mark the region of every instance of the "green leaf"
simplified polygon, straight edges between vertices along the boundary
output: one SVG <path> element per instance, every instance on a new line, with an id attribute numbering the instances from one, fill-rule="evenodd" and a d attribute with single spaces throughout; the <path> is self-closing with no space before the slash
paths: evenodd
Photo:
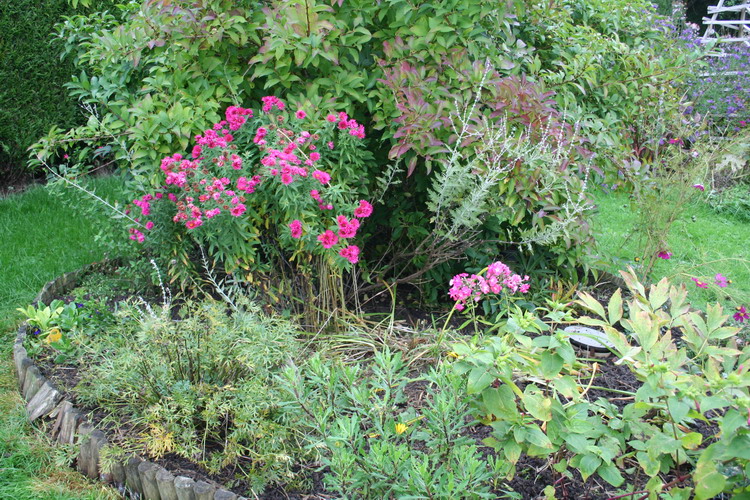
<path id="1" fill-rule="evenodd" d="M 552 419 L 552 414 L 551 409 L 552 401 L 548 398 L 543 397 L 540 393 L 534 394 L 524 394 L 523 402 L 528 411 L 535 419 L 547 422 Z"/>
<path id="2" fill-rule="evenodd" d="M 562 357 L 557 354 L 550 351 L 545 351 L 540 355 L 541 369 L 544 377 L 551 379 L 558 375 L 564 363 Z"/>
<path id="3" fill-rule="evenodd" d="M 612 325 L 616 324 L 623 316 L 622 298 L 621 293 L 621 289 L 618 288 L 611 298 L 608 304 L 608 315 L 609 323 Z"/>
<path id="4" fill-rule="evenodd" d="M 605 311 L 603 307 L 594 297 L 584 291 L 579 294 L 580 299 L 576 302 L 586 309 L 595 313 L 602 319 L 606 319 Z"/>
<path id="5" fill-rule="evenodd" d="M 699 433 L 695 432 L 691 432 L 681 437 L 681 442 L 683 447 L 690 450 L 694 450 L 698 448 L 702 442 L 703 436 Z"/>
<path id="6" fill-rule="evenodd" d="M 481 392 L 491 384 L 495 379 L 489 372 L 488 368 L 483 366 L 478 366 L 471 370 L 468 380 L 467 390 L 468 394 L 475 394 Z"/>
<path id="7" fill-rule="evenodd" d="M 691 408 L 689 404 L 675 397 L 670 397 L 667 401 L 669 412 L 675 423 L 680 423 L 684 420 L 688 413 Z"/>
<path id="8" fill-rule="evenodd" d="M 693 479 L 695 486 L 695 500 L 704 500 L 712 498 L 722 492 L 726 483 L 725 477 L 714 468 L 710 469 L 697 470 L 693 475 Z"/>
<path id="9" fill-rule="evenodd" d="M 602 462 L 600 458 L 595 455 L 590 454 L 582 457 L 579 464 L 578 468 L 581 474 L 584 481 L 595 472 Z"/>
<path id="10" fill-rule="evenodd" d="M 549 449 L 553 449 L 553 446 L 550 440 L 538 426 L 534 424 L 530 424 L 525 430 L 525 437 L 527 441 L 541 448 Z"/>
<path id="11" fill-rule="evenodd" d="M 597 471 L 600 477 L 606 481 L 610 484 L 615 487 L 621 486 L 624 481 L 623 477 L 615 466 L 611 464 L 607 465 L 602 465 Z"/>

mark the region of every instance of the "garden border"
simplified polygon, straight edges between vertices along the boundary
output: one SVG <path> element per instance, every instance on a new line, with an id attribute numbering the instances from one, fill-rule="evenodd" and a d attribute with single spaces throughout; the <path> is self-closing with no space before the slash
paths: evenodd
<path id="1" fill-rule="evenodd" d="M 248 500 L 225 489 L 201 480 L 196 481 L 188 477 L 173 474 L 162 466 L 142 459 L 133 454 L 123 462 L 116 462 L 110 472 L 103 472 L 100 461 L 100 451 L 108 442 L 106 434 L 88 421 L 84 413 L 74 407 L 50 380 L 45 377 L 29 357 L 24 345 L 28 325 L 24 322 L 19 328 L 13 348 L 13 357 L 21 395 L 26 402 L 27 417 L 31 423 L 41 418 L 51 423 L 51 437 L 56 443 L 78 445 L 79 449 L 75 459 L 75 466 L 78 471 L 92 479 L 98 479 L 113 486 L 126 497 L 148 500 Z M 48 304 L 56 296 L 70 290 L 82 274 L 88 271 L 94 265 L 88 265 L 78 270 L 66 273 L 46 284 L 34 300 L 34 305 L 41 303 Z"/>

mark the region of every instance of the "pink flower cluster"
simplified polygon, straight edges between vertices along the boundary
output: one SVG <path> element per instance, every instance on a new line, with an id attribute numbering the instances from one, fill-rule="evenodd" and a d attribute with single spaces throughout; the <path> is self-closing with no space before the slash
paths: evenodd
<path id="1" fill-rule="evenodd" d="M 333 205 L 325 200 L 323 193 L 331 185 L 332 175 L 317 166 L 322 157 L 315 143 L 321 136 L 303 130 L 298 133 L 278 125 L 284 121 L 282 116 L 259 119 L 271 122 L 252 130 L 243 127 L 253 115 L 252 110 L 232 105 L 226 111 L 225 118 L 195 137 L 196 143 L 189 158 L 177 154 L 164 158 L 161 163 L 164 180 L 163 188 L 155 195 L 146 195 L 133 201 L 144 216 L 150 213 L 151 201 L 166 196 L 177 208 L 172 220 L 191 230 L 203 226 L 207 221 L 225 212 L 234 217 L 240 217 L 248 211 L 247 198 L 269 179 L 278 178 L 282 186 L 305 180 L 303 192 L 308 192 L 320 210 L 334 210 Z M 331 249 L 351 263 L 358 263 L 360 248 L 345 241 L 355 238 L 362 219 L 370 216 L 373 210 L 372 204 L 360 199 L 351 219 L 342 213 L 335 218 L 336 230 L 321 219 L 312 221 L 316 229 L 310 228 L 306 232 L 325 249 Z M 346 131 L 352 137 L 365 138 L 364 127 L 343 113 L 328 115 L 327 122 L 337 125 L 332 130 Z M 261 170 L 253 175 L 249 174 L 248 156 L 242 155 L 237 149 L 252 143 L 259 148 Z M 283 111 L 286 107 L 283 101 L 273 95 L 262 98 L 262 110 L 271 115 L 274 109 Z M 303 239 L 305 232 L 302 220 L 296 219 L 287 224 L 292 238 Z M 130 238 L 142 242 L 146 238 L 137 228 L 130 228 Z M 299 110 L 293 115 L 301 121 L 308 117 L 305 111 Z M 320 225 L 330 227 L 318 235 Z M 151 229 L 154 222 L 148 221 L 146 228 Z M 333 149 L 334 143 L 328 140 L 328 148 Z M 267 194 L 276 195 L 275 191 L 264 191 Z"/>
<path id="2" fill-rule="evenodd" d="M 524 294 L 529 291 L 528 276 L 521 276 L 512 272 L 508 266 L 498 261 L 489 265 L 484 276 L 473 274 L 462 273 L 453 277 L 450 282 L 449 296 L 456 302 L 455 308 L 460 311 L 465 309 L 466 301 L 472 299 L 478 302 L 484 295 L 498 294 L 505 290 L 509 293 L 515 293 L 519 291 Z"/>
<path id="3" fill-rule="evenodd" d="M 270 112 L 273 108 L 277 108 L 279 111 L 283 111 L 285 108 L 285 104 L 278 98 L 274 96 L 266 96 L 261 99 L 262 103 L 262 110 L 266 113 Z"/>
<path id="4" fill-rule="evenodd" d="M 353 136 L 361 139 L 365 137 L 365 133 L 364 126 L 357 123 L 355 119 L 350 119 L 345 112 L 339 112 L 338 115 L 334 114 L 327 114 L 326 120 L 331 123 L 337 123 L 338 130 L 349 130 L 349 134 Z M 329 144 L 329 148 L 333 150 L 332 144 Z"/>

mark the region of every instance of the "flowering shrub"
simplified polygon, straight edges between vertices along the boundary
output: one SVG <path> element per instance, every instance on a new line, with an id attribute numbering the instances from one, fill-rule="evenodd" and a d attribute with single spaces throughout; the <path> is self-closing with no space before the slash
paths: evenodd
<path id="1" fill-rule="evenodd" d="M 366 200 L 353 200 L 353 194 L 344 184 L 334 182 L 335 165 L 324 158 L 338 147 L 365 138 L 364 127 L 345 113 L 329 114 L 325 120 L 317 121 L 300 109 L 290 115 L 284 102 L 273 95 L 262 99 L 262 113 L 256 117 L 251 109 L 231 105 L 226 111 L 226 118 L 195 137 L 196 143 L 188 157 L 178 153 L 162 159 L 163 184 L 160 189 L 133 200 L 137 224 L 130 228 L 130 238 L 143 243 L 149 231 L 155 230 L 154 221 L 150 219 L 153 203 L 164 203 L 171 207 L 172 221 L 184 227 L 190 237 L 200 244 L 205 244 L 231 268 L 253 261 L 254 249 L 243 241 L 227 236 L 227 231 L 249 232 L 259 244 L 264 227 L 291 252 L 305 251 L 330 258 L 341 267 L 359 262 L 360 248 L 353 243 L 363 220 L 372 214 L 372 205 Z"/>

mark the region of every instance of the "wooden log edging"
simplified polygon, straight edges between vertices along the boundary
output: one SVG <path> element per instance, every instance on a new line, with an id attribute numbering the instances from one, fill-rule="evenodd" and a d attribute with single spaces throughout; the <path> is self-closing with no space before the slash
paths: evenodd
<path id="1" fill-rule="evenodd" d="M 75 459 L 75 466 L 78 471 L 92 479 L 97 479 L 112 485 L 125 497 L 146 500 L 248 500 L 223 488 L 187 477 L 173 474 L 160 465 L 142 459 L 136 456 L 129 456 L 125 462 L 115 462 L 109 471 L 104 471 L 101 465 L 100 452 L 108 442 L 106 434 L 87 421 L 86 417 L 68 401 L 53 383 L 45 377 L 29 357 L 23 344 L 27 334 L 27 326 L 25 322 L 19 328 L 13 350 L 14 364 L 19 383 L 19 391 L 26 402 L 27 416 L 31 422 L 40 419 L 51 423 L 51 435 L 54 442 L 64 444 L 78 444 L 79 452 Z M 54 297 L 71 290 L 81 275 L 91 267 L 87 266 L 79 270 L 67 273 L 46 284 L 35 299 L 34 304 L 49 304 Z"/>

